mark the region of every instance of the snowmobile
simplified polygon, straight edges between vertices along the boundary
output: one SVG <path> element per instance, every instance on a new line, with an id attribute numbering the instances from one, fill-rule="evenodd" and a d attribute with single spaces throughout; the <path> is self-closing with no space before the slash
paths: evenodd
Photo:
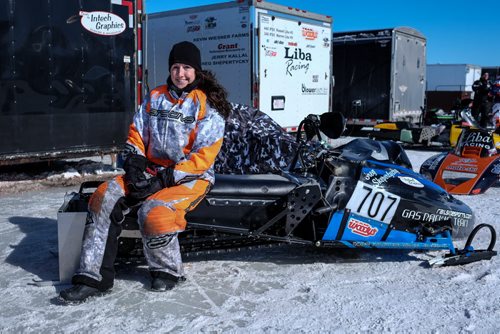
<path id="1" fill-rule="evenodd" d="M 405 146 L 411 147 L 448 146 L 448 140 L 449 134 L 449 130 L 456 117 L 453 113 L 446 113 L 441 110 L 431 110 L 427 111 L 422 108 L 422 118 L 420 123 L 416 124 L 406 121 L 383 122 L 376 124 L 368 134 L 369 138 L 377 140 L 391 140 L 400 142 Z"/>
<path id="2" fill-rule="evenodd" d="M 277 174 L 227 175 L 217 174 L 215 185 L 200 204 L 186 216 L 188 222 L 187 229 L 179 235 L 181 251 L 186 254 L 224 251 L 247 246 L 256 247 L 285 243 L 330 248 L 380 248 L 406 250 L 448 250 L 449 254 L 432 261 L 432 265 L 441 266 L 468 263 L 490 258 L 497 253 L 493 250 L 496 234 L 491 225 L 481 224 L 474 228 L 474 215 L 469 207 L 411 169 L 411 162 L 399 144 L 390 141 L 382 142 L 365 139 L 357 139 L 335 148 L 323 139 L 323 135 L 336 140 L 342 132 L 345 124 L 343 116 L 337 113 L 328 113 L 320 116 L 310 115 L 300 124 L 297 136 L 298 144 L 288 168 Z M 140 254 L 142 247 L 136 216 L 133 209 L 125 218 L 119 240 L 119 257 L 123 257 Z M 61 211 L 84 211 L 90 194 L 87 189 L 95 188 L 97 184 L 83 183 L 79 192 L 70 196 Z M 474 250 L 471 244 L 476 233 L 483 228 L 491 230 L 491 242 L 487 250 Z M 467 248 L 463 250 L 455 249 L 453 239 L 464 239 L 468 235 Z M 69 254 L 59 250 L 59 257 Z M 59 245 L 69 243 L 61 239 Z M 74 240 L 81 240 L 81 233 Z"/>
<path id="3" fill-rule="evenodd" d="M 470 114 L 470 111 L 464 110 L 461 117 L 470 125 L 460 127 L 460 132 L 456 147 L 451 151 L 438 154 L 429 158 L 421 165 L 420 173 L 428 179 L 431 180 L 452 194 L 463 194 L 467 195 L 484 193 L 488 189 L 500 180 L 500 128 L 492 129 L 481 128 Z"/>

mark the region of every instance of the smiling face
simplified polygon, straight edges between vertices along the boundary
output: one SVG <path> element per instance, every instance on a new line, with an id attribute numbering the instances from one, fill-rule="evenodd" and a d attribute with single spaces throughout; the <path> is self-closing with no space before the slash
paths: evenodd
<path id="1" fill-rule="evenodd" d="M 170 73 L 172 81 L 177 88 L 183 89 L 194 81 L 196 77 L 195 69 L 188 65 L 180 63 L 174 63 L 170 69 Z"/>

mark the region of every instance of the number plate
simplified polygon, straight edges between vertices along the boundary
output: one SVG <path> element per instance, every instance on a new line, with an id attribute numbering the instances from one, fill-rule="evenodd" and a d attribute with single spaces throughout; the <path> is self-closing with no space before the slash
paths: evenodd
<path id="1" fill-rule="evenodd" d="M 400 197 L 377 187 L 372 186 L 362 182 L 358 182 L 352 196 L 347 204 L 346 208 L 361 216 L 366 217 L 388 224 L 390 223 L 395 213 L 401 199 Z"/>

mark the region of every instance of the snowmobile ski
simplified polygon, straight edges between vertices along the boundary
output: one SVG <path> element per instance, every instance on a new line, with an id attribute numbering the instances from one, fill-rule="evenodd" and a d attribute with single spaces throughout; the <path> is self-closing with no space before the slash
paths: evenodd
<path id="1" fill-rule="evenodd" d="M 490 260 L 492 257 L 497 255 L 497 251 L 494 251 L 493 248 L 496 242 L 496 232 L 492 225 L 486 224 L 480 224 L 475 227 L 469 236 L 463 249 L 461 250 L 456 249 L 451 249 L 449 254 L 429 260 L 429 264 L 435 267 L 461 265 L 471 263 L 483 260 Z M 491 235 L 490 244 L 486 250 L 475 250 L 471 245 L 472 242 L 477 232 L 484 228 L 489 228 Z"/>

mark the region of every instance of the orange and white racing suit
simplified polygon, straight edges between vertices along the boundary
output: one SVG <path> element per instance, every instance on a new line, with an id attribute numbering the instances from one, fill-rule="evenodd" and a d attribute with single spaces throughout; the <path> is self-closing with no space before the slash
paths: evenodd
<path id="1" fill-rule="evenodd" d="M 143 155 L 158 169 L 169 167 L 174 168 L 175 185 L 161 190 L 145 199 L 138 212 L 138 221 L 142 235 L 145 255 L 150 271 L 164 273 L 178 277 L 184 275 L 177 233 L 184 230 L 186 226 L 185 214 L 194 208 L 205 196 L 214 180 L 214 171 L 213 166 L 222 144 L 225 124 L 223 117 L 207 103 L 205 94 L 196 88 L 179 96 L 165 84 L 152 90 L 136 113 L 130 126 L 127 144 L 129 153 Z M 128 191 L 125 186 L 123 176 L 118 176 L 111 181 L 100 185 L 91 198 L 89 204 L 89 215 L 85 229 L 80 266 L 73 279 L 74 284 L 82 283 L 104 290 L 113 285 L 114 273 L 113 265 L 117 250 L 117 238 L 121 230 L 120 224 L 127 209 L 122 205 Z"/>

